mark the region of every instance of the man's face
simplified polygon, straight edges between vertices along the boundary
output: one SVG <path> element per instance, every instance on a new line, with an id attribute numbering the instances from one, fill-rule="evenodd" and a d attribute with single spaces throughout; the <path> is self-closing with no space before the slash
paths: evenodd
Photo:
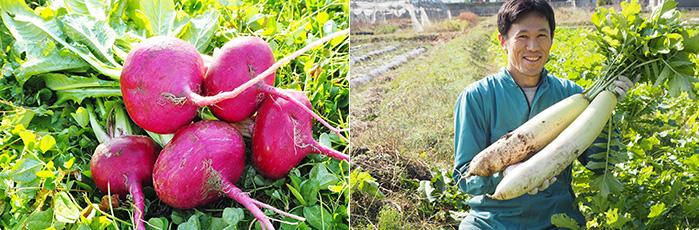
<path id="1" fill-rule="evenodd" d="M 549 56 L 549 52 L 552 45 L 552 34 L 548 22 L 545 18 L 533 13 L 530 13 L 518 22 L 513 24 L 507 33 L 507 37 L 503 37 L 500 33 L 499 38 L 501 46 L 508 52 L 508 64 L 507 68 L 508 72 L 516 78 L 536 78 L 537 82 L 540 74 Z"/>

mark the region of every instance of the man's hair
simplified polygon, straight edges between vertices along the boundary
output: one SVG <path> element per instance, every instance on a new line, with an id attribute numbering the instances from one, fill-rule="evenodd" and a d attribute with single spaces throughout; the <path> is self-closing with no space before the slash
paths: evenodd
<path id="1" fill-rule="evenodd" d="M 548 22 L 552 35 L 555 30 L 555 21 L 554 12 L 551 6 L 547 2 L 546 0 L 509 0 L 503 4 L 499 10 L 497 20 L 498 31 L 502 36 L 507 37 L 507 33 L 510 29 L 511 25 L 518 22 L 529 13 L 534 13 L 545 18 Z"/>

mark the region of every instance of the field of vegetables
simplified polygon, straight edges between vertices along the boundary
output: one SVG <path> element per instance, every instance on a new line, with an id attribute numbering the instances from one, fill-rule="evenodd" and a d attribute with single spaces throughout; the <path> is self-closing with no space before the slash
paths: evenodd
<path id="1" fill-rule="evenodd" d="M 455 229 L 469 209 L 465 202 L 469 196 L 459 192 L 451 178 L 453 159 L 453 106 L 459 93 L 470 83 L 493 73 L 506 65 L 506 55 L 498 46 L 493 17 L 480 19 L 478 24 L 457 37 L 429 47 L 427 52 L 406 64 L 352 90 L 351 94 L 352 154 L 351 195 L 352 229 Z M 577 196 L 577 204 L 587 219 L 587 229 L 699 229 L 699 185 L 697 180 L 699 156 L 699 126 L 696 122 L 698 107 L 694 96 L 684 92 L 675 98 L 663 87 L 654 87 L 651 83 L 636 86 L 616 107 L 613 118 L 620 131 L 619 151 L 611 153 L 610 161 L 615 165 L 603 175 L 595 175 L 575 161 L 573 171 L 573 188 Z M 557 28 L 547 69 L 556 76 L 573 80 L 585 88 L 589 85 L 600 70 L 603 56 L 596 52 L 597 44 L 587 38 L 591 32 L 589 12 L 556 9 L 557 19 L 567 25 L 584 25 Z M 371 39 L 356 40 L 352 37 L 352 47 L 372 47 Z M 697 20 L 697 11 L 682 11 L 682 20 L 690 21 Z M 572 226 L 564 216 L 556 216 L 554 223 L 560 226 Z M 582 17 L 582 22 L 566 21 L 565 16 L 585 14 L 589 17 Z M 690 34 L 699 33 L 697 24 L 688 24 L 686 28 Z M 405 47 L 421 45 L 411 42 L 400 42 Z M 699 57 L 691 56 L 689 60 L 699 64 Z M 699 83 L 693 81 L 695 94 Z M 694 69 L 694 77 L 699 76 L 699 70 Z"/>
<path id="2" fill-rule="evenodd" d="M 312 43 L 339 31 L 349 28 L 349 4 L 348 0 L 326 1 L 307 0 L 278 1 L 155 0 L 151 1 L 108 1 L 0 0 L 0 115 L 0 229 L 134 229 L 137 221 L 133 217 L 140 202 L 145 204 L 144 216 L 145 229 L 263 229 L 259 220 L 244 206 L 233 199 L 224 196 L 206 205 L 188 209 L 176 209 L 165 203 L 152 185 L 143 184 L 144 201 L 133 195 L 120 196 L 99 189 L 90 165 L 92 155 L 104 140 L 123 134 L 148 136 L 164 148 L 173 135 L 148 132 L 134 122 L 126 113 L 120 83 L 121 70 L 131 50 L 140 42 L 159 35 L 175 37 L 186 42 L 204 56 L 205 61 L 228 42 L 242 36 L 259 37 L 270 46 L 275 60 L 279 60 Z M 308 155 L 282 179 L 268 179 L 252 165 L 254 123 L 256 116 L 225 127 L 236 127 L 243 136 L 245 161 L 240 178 L 235 185 L 248 196 L 260 202 L 303 219 L 299 220 L 278 214 L 270 208 L 260 208 L 276 229 L 349 229 L 349 166 L 347 162 L 316 154 Z M 311 110 L 339 130 L 340 135 L 348 138 L 349 94 L 349 40 L 346 34 L 323 43 L 277 69 L 273 87 L 299 91 L 310 100 Z M 313 139 L 344 154 L 348 153 L 348 142 L 318 121 L 310 129 Z M 195 122 L 220 119 L 208 107 L 196 109 Z M 101 171 L 107 176 L 126 177 L 115 171 Z M 157 122 L 166 123 L 172 118 L 162 115 Z M 264 71 L 249 67 L 245 71 L 258 74 Z M 190 178 L 191 174 L 180 174 L 172 178 Z M 153 69 L 157 66 L 137 66 L 141 70 Z M 112 169 L 127 168 L 132 165 L 115 165 Z M 221 186 L 221 182 L 206 181 L 207 187 L 212 183 Z M 115 156 L 126 155 L 120 149 Z"/>

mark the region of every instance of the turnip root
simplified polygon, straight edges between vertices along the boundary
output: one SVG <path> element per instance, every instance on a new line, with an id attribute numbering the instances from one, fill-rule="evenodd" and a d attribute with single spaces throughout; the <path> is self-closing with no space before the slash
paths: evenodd
<path id="1" fill-rule="evenodd" d="M 253 147 L 252 160 L 254 167 L 264 176 L 271 179 L 277 179 L 285 177 L 291 169 L 297 166 L 309 153 L 321 154 L 349 162 L 349 156 L 317 142 L 312 135 L 312 125 L 313 117 L 294 104 L 282 98 L 270 95 L 262 104 L 258 110 L 252 135 L 252 143 Z M 284 93 L 301 102 L 308 108 L 312 105 L 304 93 L 293 90 L 288 90 Z"/>
<path id="2" fill-rule="evenodd" d="M 519 197 L 532 189 L 542 184 L 545 179 L 551 178 L 559 174 L 590 146 L 599 135 L 609 119 L 616 104 L 616 95 L 608 91 L 603 91 L 595 97 L 588 107 L 557 137 L 548 145 L 539 152 L 507 174 L 498 185 L 493 195 L 485 194 L 489 197 L 494 199 L 505 200 Z"/>
<path id="3" fill-rule="evenodd" d="M 125 60 L 121 75 L 120 86 L 125 105 L 130 116 L 136 124 L 146 130 L 160 134 L 168 134 L 173 133 L 179 128 L 191 122 L 197 114 L 198 106 L 188 101 L 186 97 L 192 94 L 199 94 L 206 68 L 202 57 L 198 51 L 192 44 L 177 38 L 165 36 L 158 36 L 149 38 L 134 46 Z"/>
<path id="4" fill-rule="evenodd" d="M 257 37 L 238 37 L 228 42 L 215 53 L 210 67 L 206 73 L 204 83 L 204 95 L 208 95 L 212 96 L 222 92 L 233 90 L 251 79 L 274 64 L 275 60 L 273 52 L 267 43 L 263 40 Z M 230 122 L 239 122 L 251 116 L 257 109 L 261 103 L 265 93 L 259 89 L 274 86 L 275 78 L 275 74 L 273 73 L 264 78 L 261 82 L 245 90 L 234 98 L 221 101 L 209 107 L 210 111 L 218 118 Z"/>
<path id="5" fill-rule="evenodd" d="M 246 119 L 256 111 L 265 95 L 269 94 L 284 98 L 300 107 L 304 111 L 344 139 L 339 130 L 333 127 L 311 110 L 277 88 L 273 87 L 275 80 L 275 71 L 282 65 L 306 52 L 311 49 L 348 32 L 345 30 L 328 35 L 319 40 L 312 43 L 275 63 L 272 51 L 268 44 L 262 39 L 255 37 L 239 37 L 230 41 L 214 54 L 211 64 L 206 73 L 204 82 L 205 98 L 195 94 L 188 96 L 197 106 L 209 106 L 211 111 L 218 118 L 230 122 L 236 122 Z"/>
<path id="6" fill-rule="evenodd" d="M 161 147 L 148 137 L 142 136 L 126 135 L 114 138 L 97 146 L 91 159 L 90 166 L 92 176 L 98 188 L 105 193 L 119 194 L 121 197 L 125 197 L 129 192 L 132 196 L 136 209 L 134 212 L 134 227 L 138 230 L 145 230 L 145 226 L 142 222 L 144 211 L 144 196 L 142 192 L 142 186 L 148 186 L 152 185 L 152 174 L 154 165 Z"/>
<path id="7" fill-rule="evenodd" d="M 153 177 L 155 190 L 161 200 L 170 206 L 180 209 L 186 209 L 203 206 L 219 198 L 224 194 L 243 204 L 257 218 L 264 229 L 274 229 L 268 217 L 260 210 L 258 206 L 269 208 L 282 214 L 303 220 L 303 218 L 279 211 L 251 198 L 234 185 L 238 180 L 244 168 L 245 160 L 245 146 L 241 134 L 229 124 L 223 121 L 203 120 L 183 127 L 176 132 L 173 138 L 164 148 L 156 162 Z"/>
<path id="8" fill-rule="evenodd" d="M 584 98 L 582 94 L 575 94 L 549 107 L 532 118 L 513 131 L 503 136 L 498 140 L 483 150 L 473 158 L 469 165 L 468 172 L 466 177 L 473 175 L 482 176 L 489 176 L 494 174 L 503 170 L 508 166 L 519 162 L 537 152 L 549 143 L 561 133 L 588 106 L 589 102 Z"/>

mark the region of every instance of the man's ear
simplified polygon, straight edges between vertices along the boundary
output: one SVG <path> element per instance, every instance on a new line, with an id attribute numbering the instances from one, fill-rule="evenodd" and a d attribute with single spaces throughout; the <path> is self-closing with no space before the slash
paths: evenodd
<path id="1" fill-rule="evenodd" d="M 498 35 L 498 39 L 501 47 L 506 51 L 507 51 L 506 39 L 503 35 L 499 33 Z"/>

